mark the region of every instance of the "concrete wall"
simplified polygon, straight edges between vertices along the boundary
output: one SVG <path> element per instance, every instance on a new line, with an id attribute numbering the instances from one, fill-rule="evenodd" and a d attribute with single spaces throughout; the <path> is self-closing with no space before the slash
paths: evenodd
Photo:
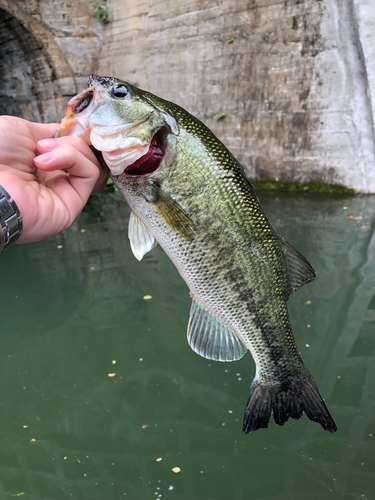
<path id="1" fill-rule="evenodd" d="M 91 5 L 85 0 L 0 0 L 0 111 L 10 110 L 27 118 L 48 121 L 61 118 L 68 98 L 84 88 L 90 72 L 122 78 L 181 105 L 204 121 L 240 160 L 253 180 L 311 183 L 318 182 L 347 186 L 361 192 L 375 192 L 375 3 L 371 0 L 137 0 L 106 0 L 110 23 L 105 25 L 96 19 Z M 218 121 L 212 118 L 219 113 L 227 115 Z"/>
<path id="2" fill-rule="evenodd" d="M 103 49 L 99 65 L 99 73 L 122 78 L 180 104 L 204 121 L 222 140 L 243 164 L 251 179 L 291 182 L 319 182 L 344 185 L 360 192 L 375 192 L 375 151 L 373 102 L 375 97 L 375 5 L 372 0 L 247 0 L 231 0 L 220 2 L 212 0 L 107 0 L 111 22 L 104 30 Z M 228 114 L 223 120 L 215 121 L 212 117 L 219 112 Z"/>
<path id="3" fill-rule="evenodd" d="M 102 23 L 96 19 L 91 5 L 85 0 L 66 1 L 50 0 L 0 0 L 0 113 L 14 115 L 37 121 L 52 121 L 61 119 L 68 100 L 86 86 L 88 74 L 97 69 L 101 43 Z"/>

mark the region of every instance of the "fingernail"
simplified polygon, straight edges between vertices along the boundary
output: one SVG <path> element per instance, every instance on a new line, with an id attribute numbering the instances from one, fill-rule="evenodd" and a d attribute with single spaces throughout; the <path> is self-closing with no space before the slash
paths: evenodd
<path id="1" fill-rule="evenodd" d="M 48 152 L 43 154 L 42 154 L 36 157 L 35 160 L 36 161 L 39 163 L 46 163 L 50 161 L 53 157 L 54 156 L 53 152 Z"/>
<path id="2" fill-rule="evenodd" d="M 54 138 L 50 139 L 46 139 L 38 141 L 38 144 L 41 146 L 45 149 L 50 150 L 55 148 L 61 145 L 62 143 L 61 139 L 59 138 Z"/>

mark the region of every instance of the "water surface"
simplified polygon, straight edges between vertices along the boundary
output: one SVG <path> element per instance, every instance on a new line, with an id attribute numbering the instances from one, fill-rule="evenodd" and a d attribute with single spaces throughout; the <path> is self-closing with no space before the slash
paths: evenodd
<path id="1" fill-rule="evenodd" d="M 124 206 L 101 222 L 82 216 L 69 231 L 41 243 L 14 246 L 0 257 L 1 278 L 0 443 L 0 500 L 20 497 L 26 500 L 147 500 L 151 499 L 190 500 L 327 500 L 332 499 L 369 500 L 375 498 L 375 197 L 351 197 L 283 193 L 259 195 L 274 228 L 311 261 L 319 278 L 292 295 L 288 306 L 299 351 L 314 377 L 338 426 L 337 434 L 329 434 L 303 416 L 299 421 L 288 421 L 283 428 L 271 422 L 269 428 L 245 436 L 241 430 L 243 413 L 255 369 L 250 353 L 236 363 L 217 363 L 201 358 L 188 348 L 186 330 L 190 306 L 188 288 L 159 246 L 139 262 L 132 256 L 127 237 L 128 208 Z"/>

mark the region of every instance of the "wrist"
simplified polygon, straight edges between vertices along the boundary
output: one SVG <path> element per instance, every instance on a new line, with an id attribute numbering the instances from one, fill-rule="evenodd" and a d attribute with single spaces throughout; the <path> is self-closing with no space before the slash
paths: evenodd
<path id="1" fill-rule="evenodd" d="M 22 228 L 22 217 L 17 205 L 6 190 L 0 185 L 0 253 L 6 249 L 18 239 L 21 234 Z"/>

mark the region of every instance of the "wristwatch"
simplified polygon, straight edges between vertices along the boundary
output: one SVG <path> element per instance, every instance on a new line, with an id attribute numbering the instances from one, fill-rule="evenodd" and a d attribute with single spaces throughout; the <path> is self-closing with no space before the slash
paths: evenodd
<path id="1" fill-rule="evenodd" d="M 0 253 L 6 249 L 18 239 L 22 230 L 22 217 L 17 205 L 6 190 L 0 185 Z"/>

